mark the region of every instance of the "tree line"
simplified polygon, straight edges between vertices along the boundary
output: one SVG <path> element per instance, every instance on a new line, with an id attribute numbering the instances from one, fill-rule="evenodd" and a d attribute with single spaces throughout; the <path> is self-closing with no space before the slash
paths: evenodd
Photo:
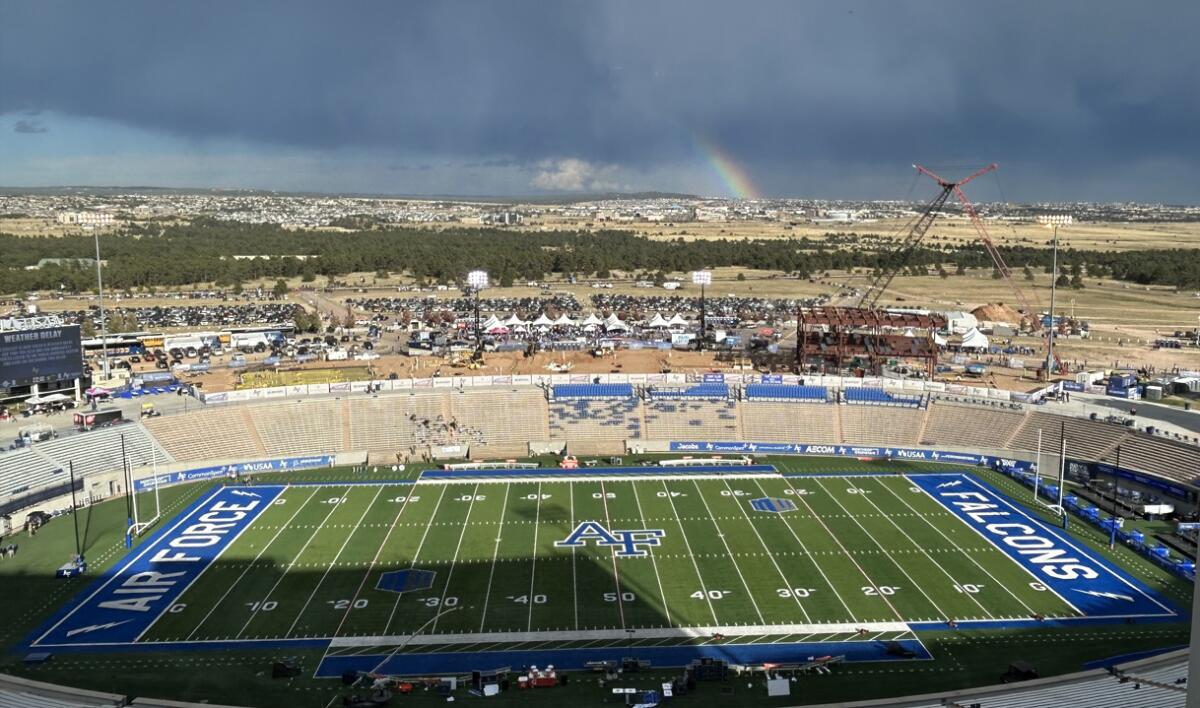
<path id="1" fill-rule="evenodd" d="M 960 272 L 967 268 L 993 268 L 992 260 L 982 246 L 923 246 L 905 254 L 809 239 L 715 240 L 655 240 L 623 231 L 572 231 L 526 232 L 488 228 L 450 228 L 442 230 L 391 228 L 345 233 L 290 231 L 277 226 L 200 220 L 187 225 L 134 227 L 100 237 L 106 287 L 129 290 L 214 284 L 227 287 L 258 279 L 337 277 L 353 272 L 404 273 L 426 282 L 457 283 L 470 269 L 485 268 L 498 286 L 539 279 L 551 274 L 606 277 L 610 271 L 677 272 L 726 266 L 776 271 L 803 276 L 834 270 L 871 269 L 895 266 L 910 272 Z M 86 291 L 95 287 L 94 266 L 68 260 L 94 258 L 93 237 L 33 238 L 0 234 L 0 293 L 12 294 L 34 290 Z M 1066 250 L 1059 252 L 1060 269 L 1073 276 L 1110 277 L 1137 283 L 1200 289 L 1200 249 L 1109 251 Z M 1011 246 L 999 248 L 1006 262 L 1019 275 L 1026 268 L 1049 269 L 1052 253 L 1046 248 Z M 69 259 L 60 264 L 48 263 L 31 270 L 43 259 Z"/>

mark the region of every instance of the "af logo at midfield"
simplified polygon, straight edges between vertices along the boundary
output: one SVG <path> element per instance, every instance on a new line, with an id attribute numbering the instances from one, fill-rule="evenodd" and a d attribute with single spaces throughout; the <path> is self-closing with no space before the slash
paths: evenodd
<path id="1" fill-rule="evenodd" d="M 585 547 L 588 540 L 595 540 L 596 546 L 613 547 L 617 548 L 615 555 L 622 558 L 635 557 L 648 557 L 648 551 L 643 547 L 656 547 L 661 545 L 661 540 L 665 535 L 665 531 L 660 529 L 626 530 L 609 531 L 601 523 L 594 521 L 582 521 L 566 539 L 554 542 L 556 547 Z"/>

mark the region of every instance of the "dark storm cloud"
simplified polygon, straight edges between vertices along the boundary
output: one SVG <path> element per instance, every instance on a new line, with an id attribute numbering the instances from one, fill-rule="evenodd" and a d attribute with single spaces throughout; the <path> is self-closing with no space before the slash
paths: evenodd
<path id="1" fill-rule="evenodd" d="M 748 166 L 768 192 L 782 192 L 923 160 L 1055 165 L 1045 182 L 1159 161 L 1200 168 L 1200 53 L 1191 34 L 1200 21 L 1200 3 L 1188 0 L 1144 4 L 1119 2 L 879 3 L 715 2 L 411 2 L 307 3 L 292 1 L 270 3 L 4 3 L 0 28 L 0 113 L 42 109 L 105 119 L 191 138 L 233 137 L 276 146 L 433 156 L 463 164 L 528 166 L 549 158 L 572 157 L 636 170 L 694 157 L 697 138 L 720 145 Z M 833 167 L 830 174 L 793 177 L 809 162 Z"/>
<path id="2" fill-rule="evenodd" d="M 15 122 L 13 127 L 14 133 L 27 134 L 39 134 L 48 132 L 47 127 L 38 120 L 20 119 Z"/>

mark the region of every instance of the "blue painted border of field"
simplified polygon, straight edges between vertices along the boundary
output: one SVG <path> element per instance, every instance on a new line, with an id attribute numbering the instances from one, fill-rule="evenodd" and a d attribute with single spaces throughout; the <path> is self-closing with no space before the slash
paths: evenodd
<path id="1" fill-rule="evenodd" d="M 95 578 L 74 594 L 70 600 L 37 627 L 13 648 L 17 651 L 27 651 L 36 639 L 44 634 L 48 628 L 60 622 L 113 577 L 124 566 L 131 555 L 140 551 L 149 544 L 155 543 L 173 527 L 169 524 L 165 524 L 152 533 L 138 546 L 115 562 L 101 575 Z M 171 519 L 184 518 L 192 513 L 218 493 L 220 489 L 213 489 L 207 494 L 203 494 Z"/>
<path id="2" fill-rule="evenodd" d="M 457 674 L 494 668 L 553 665 L 558 670 L 586 670 L 588 661 L 620 661 L 627 657 L 650 661 L 653 668 L 685 666 L 697 659 L 712 658 L 735 664 L 760 665 L 764 663 L 802 663 L 826 656 L 845 656 L 848 662 L 906 661 L 929 661 L 933 657 L 918 639 L 904 639 L 895 642 L 915 655 L 907 658 L 889 655 L 887 644 L 877 640 L 775 644 L 735 644 L 664 647 L 641 647 L 619 646 L 574 649 L 508 650 L 473 652 L 443 652 L 399 654 L 391 657 L 379 669 L 379 673 L 397 675 Z M 372 671 L 388 656 L 382 655 L 327 656 L 323 658 L 314 676 L 318 678 L 340 678 L 346 671 Z"/>
<path id="3" fill-rule="evenodd" d="M 697 465 L 695 466 L 635 466 L 613 467 L 583 467 L 572 469 L 553 468 L 456 470 L 425 470 L 420 473 L 420 480 L 492 478 L 559 477 L 674 475 L 691 474 L 768 473 L 779 472 L 773 465 Z"/>
<path id="4" fill-rule="evenodd" d="M 1034 512 L 971 472 L 960 472 L 941 475 L 914 475 L 914 482 L 926 490 L 927 494 L 977 533 L 981 533 L 979 529 L 963 518 L 964 514 L 960 509 L 951 508 L 927 487 L 930 478 L 941 476 L 965 480 L 1009 507 L 1025 521 L 1040 531 L 1056 538 L 1087 558 L 1092 563 L 1108 572 L 1113 579 L 1122 582 L 1165 611 L 1161 614 L 1137 614 L 1135 621 L 1144 621 L 1159 619 L 1178 621 L 1182 614 L 1179 608 L 1167 598 L 1145 584 L 1067 531 L 1053 527 L 1040 518 Z M 960 622 L 958 626 L 1007 626 L 1012 627 L 1031 626 L 1044 626 L 1049 620 L 1025 619 L 1010 625 L 1005 622 Z M 1128 621 L 1127 616 L 1118 613 L 1114 615 L 1055 620 L 1075 626 L 1084 619 L 1100 623 L 1122 623 Z M 1052 578 L 1039 577 L 1038 580 L 1049 587 L 1061 589 L 1069 585 L 1071 581 L 1057 581 Z M 1008 549 L 995 545 L 1013 561 L 1027 568 L 1025 560 Z M 929 629 L 928 623 L 910 625 L 916 628 Z M 1076 602 L 1067 602 L 1078 607 L 1080 599 L 1075 597 Z M 944 630 L 944 624 L 932 623 Z"/>

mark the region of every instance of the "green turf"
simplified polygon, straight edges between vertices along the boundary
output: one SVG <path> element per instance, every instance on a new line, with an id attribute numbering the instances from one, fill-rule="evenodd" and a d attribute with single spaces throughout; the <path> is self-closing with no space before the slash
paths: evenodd
<path id="1" fill-rule="evenodd" d="M 1026 617 L 1032 609 L 1051 616 L 1070 613 L 1053 595 L 1028 587 L 1030 577 L 924 495 L 912 493 L 900 477 L 743 480 L 579 482 L 338 486 L 338 482 L 394 479 L 416 473 L 412 467 L 405 471 L 340 468 L 259 477 L 259 483 L 324 480 L 328 487 L 291 487 L 180 600 L 184 607 L 156 622 L 147 639 L 405 634 L 454 603 L 457 608 L 426 629 L 449 637 L 438 649 L 463 650 L 453 632 L 548 630 L 579 627 L 634 627 L 835 622 L 956 617 Z M 1085 660 L 1187 642 L 1187 622 L 1071 630 L 1040 629 L 922 633 L 935 661 L 915 665 L 857 664 L 836 670 L 834 676 L 802 678 L 803 695 L 775 705 L 885 696 L 993 683 L 1012 659 L 1029 658 L 1046 674 L 1077 670 Z M 264 676 L 272 659 L 294 655 L 311 672 L 321 652 L 267 651 L 155 652 L 151 644 L 144 653 L 61 655 L 42 667 L 24 666 L 10 653 L 0 670 L 103 690 L 254 706 L 323 706 L 339 694 L 336 682 L 302 678 L 273 682 Z M 49 577 L 73 549 L 71 518 L 61 516 L 35 538 L 20 538 L 21 554 L 0 564 L 8 614 L 3 640 L 11 647 L 87 582 Z M 652 559 L 619 559 L 592 546 L 572 552 L 552 546 L 583 517 L 602 519 L 614 528 L 663 528 L 668 534 Z M 120 501 L 98 504 L 80 515 L 93 575 L 121 558 L 125 508 Z M 1185 605 L 1192 588 L 1124 548 L 1109 552 L 1101 533 L 1076 521 L 1071 533 Z M 947 470 L 933 465 L 777 457 L 767 461 L 787 471 L 849 473 L 872 470 Z M 372 589 L 379 571 L 413 565 L 438 571 L 431 590 L 402 597 Z M 584 678 L 536 699 L 513 691 L 495 702 L 597 705 L 612 695 Z M 757 680 L 742 680 L 728 696 L 717 686 L 701 687 L 700 698 L 733 706 L 769 705 Z M 746 499 L 767 495 L 802 500 L 798 511 L 772 516 L 748 510 Z M 161 490 L 161 501 L 168 516 L 212 486 L 199 483 Z M 983 471 L 979 476 L 1026 503 L 1030 492 L 999 474 Z M 657 673 L 622 684 L 652 688 L 669 674 Z M 797 641 L 800 637 L 767 630 L 756 641 Z M 138 497 L 143 519 L 154 508 L 150 495 Z M 883 586 L 899 588 L 889 597 L 862 591 Z M 954 589 L 954 583 L 981 586 L 975 594 Z M 496 650 L 522 645 L 506 640 L 489 644 Z M 629 644 L 647 646 L 634 632 Z M 443 702 L 427 695 L 416 703 Z M 708 591 L 730 591 L 716 600 Z M 798 497 L 789 487 L 812 492 Z"/>

